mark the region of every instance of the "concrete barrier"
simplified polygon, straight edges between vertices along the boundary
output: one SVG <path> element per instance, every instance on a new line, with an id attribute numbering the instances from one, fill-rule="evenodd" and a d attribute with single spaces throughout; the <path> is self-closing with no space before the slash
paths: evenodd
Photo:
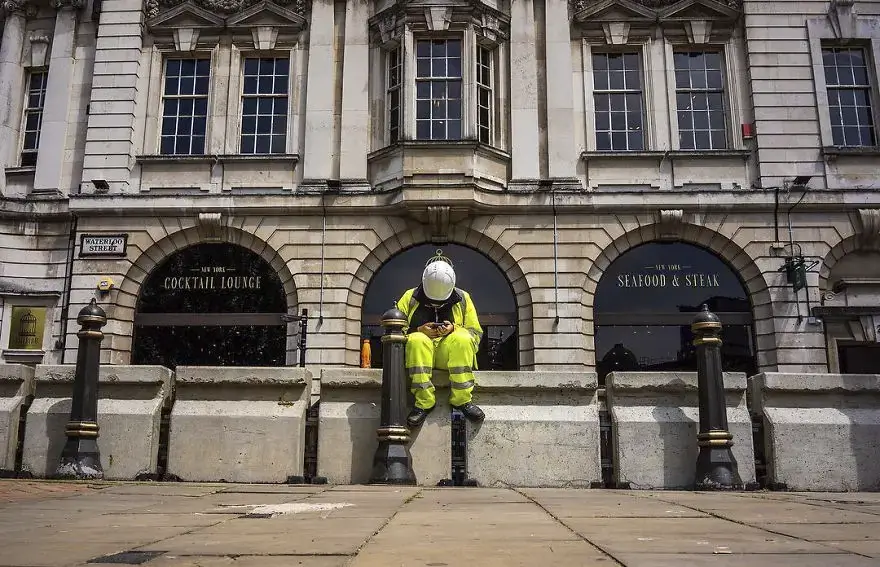
<path id="1" fill-rule="evenodd" d="M 697 441 L 699 422 L 697 373 L 671 372 L 613 372 L 607 379 L 608 400 L 614 430 L 615 481 L 637 489 L 688 489 L 694 486 L 696 458 L 699 452 Z M 756 481 L 751 421 L 746 403 L 746 376 L 740 373 L 724 373 L 724 383 L 727 402 L 727 413 L 730 432 L 733 436 L 733 452 L 742 481 L 748 483 Z"/>
<path id="2" fill-rule="evenodd" d="M 801 374 L 763 373 L 751 378 L 753 396 L 752 411 L 763 418 L 765 451 L 768 471 L 768 482 L 779 487 L 804 491 L 863 491 L 880 490 L 880 375 Z"/>
<path id="3" fill-rule="evenodd" d="M 598 407 L 596 398 L 597 378 L 595 373 L 531 372 L 485 372 L 476 374 L 475 402 L 485 411 L 486 419 L 482 424 L 468 424 L 468 475 L 484 486 L 515 486 L 538 487 L 588 486 L 601 480 L 600 431 Z"/>
<path id="4" fill-rule="evenodd" d="M 0 469 L 9 471 L 14 470 L 19 436 L 19 429 L 22 410 L 27 399 L 34 394 L 34 368 L 16 364 L 0 364 Z"/>
<path id="5" fill-rule="evenodd" d="M 321 375 L 321 399 L 319 410 L 318 474 L 334 484 L 355 484 L 369 482 L 373 459 L 377 444 L 376 431 L 380 424 L 381 398 L 381 369 L 324 368 Z M 450 478 L 451 462 L 450 411 L 448 401 L 448 377 L 445 372 L 437 372 L 432 380 L 437 390 L 437 406 L 421 427 L 413 431 L 410 446 L 413 468 L 419 485 L 435 485 L 442 479 Z M 408 399 L 408 407 L 412 408 L 412 399 Z"/>
<path id="6" fill-rule="evenodd" d="M 172 371 L 160 366 L 101 366 L 99 375 L 98 424 L 100 428 L 98 442 L 103 470 L 107 479 L 132 480 L 140 473 L 155 473 L 157 469 L 161 409 L 172 394 Z M 35 398 L 27 413 L 23 458 L 23 468 L 38 477 L 50 476 L 55 473 L 66 438 L 65 428 L 70 416 L 75 365 L 37 365 L 35 375 L 36 388 Z"/>
<path id="7" fill-rule="evenodd" d="M 270 368 L 230 367 L 178 367 L 176 373 L 176 398 L 171 414 L 168 465 L 168 471 L 186 481 L 217 481 L 265 483 L 286 481 L 289 476 L 301 476 L 303 472 L 304 444 L 306 412 L 311 391 L 311 373 L 307 369 L 292 367 Z"/>

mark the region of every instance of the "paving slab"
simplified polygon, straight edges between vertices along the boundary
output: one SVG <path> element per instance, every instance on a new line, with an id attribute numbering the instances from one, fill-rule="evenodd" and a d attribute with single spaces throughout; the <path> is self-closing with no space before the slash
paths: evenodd
<path id="1" fill-rule="evenodd" d="M 641 553 L 765 553 L 829 553 L 835 551 L 826 546 L 768 532 L 715 518 L 644 518 L 637 521 L 626 518 L 566 518 L 563 522 L 586 539 L 611 554 L 632 552 Z"/>
<path id="2" fill-rule="evenodd" d="M 876 540 L 880 543 L 880 527 L 877 523 L 847 524 L 832 524 L 826 523 L 806 524 L 802 523 L 794 524 L 770 523 L 772 524 L 760 524 L 755 526 L 774 532 L 811 541 L 853 541 Z"/>
<path id="3" fill-rule="evenodd" d="M 633 554 L 627 553 L 614 556 L 626 567 L 763 567 L 877 567 L 876 561 L 868 558 L 851 555 L 828 555 L 814 556 L 802 554 L 794 555 L 762 554 L 716 554 L 712 555 L 690 554 Z"/>
<path id="4" fill-rule="evenodd" d="M 227 486 L 220 484 L 209 484 L 197 485 L 177 483 L 123 483 L 125 484 L 101 486 L 102 494 L 136 495 L 165 496 L 201 496 L 221 491 Z"/>
<path id="5" fill-rule="evenodd" d="M 539 490 L 523 492 L 556 517 L 627 517 L 631 518 L 652 517 L 710 517 L 706 513 L 690 508 L 653 499 L 636 497 L 625 494 L 605 494 L 595 491 L 576 491 L 549 493 Z"/>
<path id="6" fill-rule="evenodd" d="M 0 566 L 29 567 L 65 567 L 69 565 L 87 561 L 92 558 L 109 554 L 125 551 L 127 546 L 117 543 L 93 543 L 86 541 L 73 545 L 69 543 L 57 543 L 36 545 L 27 542 L 5 545 L 0 548 Z"/>
<path id="7" fill-rule="evenodd" d="M 875 539 L 867 541 L 825 541 L 824 544 L 842 550 L 867 556 L 875 559 L 875 565 L 880 565 L 876 560 L 880 558 L 880 542 Z"/>
<path id="8" fill-rule="evenodd" d="M 610 567 L 619 565 L 585 541 L 535 541 L 521 542 L 510 540 L 491 540 L 481 541 L 468 541 L 453 545 L 444 542 L 437 544 L 402 545 L 398 543 L 372 540 L 352 561 L 351 567 L 420 567 L 477 565 L 481 567 L 529 567 L 544 566 Z"/>
<path id="9" fill-rule="evenodd" d="M 244 555 L 235 557 L 185 556 L 164 555 L 145 564 L 148 567 L 344 567 L 350 559 L 350 556 L 307 556 L 285 555 Z M 81 567 L 94 567 L 101 565 L 92 563 Z"/>

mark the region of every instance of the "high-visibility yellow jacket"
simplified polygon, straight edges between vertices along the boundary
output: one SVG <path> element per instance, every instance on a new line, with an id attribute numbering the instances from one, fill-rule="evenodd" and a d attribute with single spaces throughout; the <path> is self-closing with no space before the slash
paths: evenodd
<path id="1" fill-rule="evenodd" d="M 483 331 L 479 322 L 477 312 L 470 296 L 466 291 L 456 288 L 451 298 L 454 302 L 451 309 L 451 321 L 457 327 L 462 327 L 468 331 L 475 343 L 475 347 L 478 347 L 483 335 Z M 406 332 L 412 324 L 412 320 L 421 305 L 415 294 L 418 288 L 413 288 L 406 291 L 398 301 L 396 307 L 406 315 L 408 326 Z M 434 322 L 443 322 L 439 315 L 434 320 Z M 426 321 L 422 321 L 415 326 L 419 326 Z"/>

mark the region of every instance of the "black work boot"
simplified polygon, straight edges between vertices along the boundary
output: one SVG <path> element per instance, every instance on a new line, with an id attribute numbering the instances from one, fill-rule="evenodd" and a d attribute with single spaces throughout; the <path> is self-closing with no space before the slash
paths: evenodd
<path id="1" fill-rule="evenodd" d="M 468 402 L 460 406 L 453 406 L 454 408 L 459 410 L 466 418 L 472 422 L 482 422 L 485 418 L 484 412 L 475 404 L 471 402 Z"/>
<path id="2" fill-rule="evenodd" d="M 421 426 L 426 419 L 428 415 L 436 406 L 432 406 L 431 408 L 426 409 L 415 407 L 413 409 L 407 416 L 407 424 L 412 427 L 417 427 Z"/>

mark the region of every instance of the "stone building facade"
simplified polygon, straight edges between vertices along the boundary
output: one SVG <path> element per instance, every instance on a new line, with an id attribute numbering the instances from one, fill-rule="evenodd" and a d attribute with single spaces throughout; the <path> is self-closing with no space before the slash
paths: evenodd
<path id="1" fill-rule="evenodd" d="M 217 363 L 228 350 L 244 350 L 236 365 L 296 364 L 299 324 L 282 316 L 308 311 L 308 366 L 358 366 L 362 344 L 391 298 L 417 282 L 421 264 L 439 247 L 461 260 L 460 279 L 486 314 L 492 353 L 485 368 L 562 371 L 691 369 L 687 324 L 704 301 L 730 326 L 724 363 L 735 372 L 880 372 L 877 344 L 880 321 L 880 152 L 877 140 L 880 2 L 861 1 L 553 0 L 376 0 L 195 0 L 5 1 L 0 52 L 0 141 L 2 356 L 8 362 L 72 363 L 75 359 L 77 311 L 95 296 L 109 316 L 102 360 L 109 364 L 193 363 L 184 349 L 168 356 L 169 344 L 200 345 L 204 363 Z M 269 361 L 265 342 L 243 348 L 258 327 L 272 327 L 283 354 Z M 238 305 L 235 297 L 280 297 L 264 310 Z"/>

